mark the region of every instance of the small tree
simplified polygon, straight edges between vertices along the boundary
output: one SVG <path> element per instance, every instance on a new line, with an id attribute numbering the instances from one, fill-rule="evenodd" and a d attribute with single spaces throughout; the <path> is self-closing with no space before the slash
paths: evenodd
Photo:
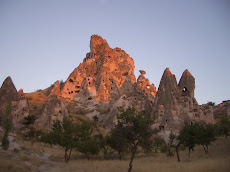
<path id="1" fill-rule="evenodd" d="M 158 151 L 159 147 L 160 147 L 165 144 L 165 140 L 162 138 L 157 136 L 157 137 L 154 138 L 154 141 L 155 153 Z"/>
<path id="2" fill-rule="evenodd" d="M 12 128 L 12 123 L 9 118 L 9 116 L 11 112 L 11 104 L 9 103 L 7 107 L 5 113 L 5 117 L 6 115 L 4 122 L 4 135 L 2 141 L 2 147 L 4 150 L 8 150 L 9 144 L 8 135 L 10 131 Z"/>
<path id="3" fill-rule="evenodd" d="M 129 108 L 126 110 L 120 108 L 120 113 L 117 117 L 118 121 L 118 124 L 114 127 L 117 129 L 123 132 L 125 139 L 128 145 L 128 147 L 131 153 L 131 158 L 129 163 L 129 167 L 128 171 L 131 172 L 132 170 L 132 163 L 135 156 L 137 152 L 138 147 L 142 147 L 143 149 L 144 143 L 145 143 L 150 139 L 152 134 L 150 128 L 151 124 L 153 124 L 153 120 L 143 111 L 143 112 L 136 113 L 134 109 L 135 108 Z"/>
<path id="4" fill-rule="evenodd" d="M 216 140 L 216 137 L 214 125 L 211 124 L 201 123 L 198 125 L 197 135 L 196 133 L 197 143 L 203 146 L 205 153 L 208 153 L 208 147 L 211 143 L 212 142 Z"/>
<path id="5" fill-rule="evenodd" d="M 24 124 L 28 126 L 28 125 L 33 124 L 34 124 L 34 123 L 37 118 L 37 117 L 33 115 L 29 115 L 26 117 L 24 117 L 25 122 L 24 120 L 23 124 Z"/>
<path id="6" fill-rule="evenodd" d="M 178 139 L 178 143 L 176 147 L 177 155 L 178 159 L 178 163 L 180 161 L 179 158 L 179 152 L 178 154 L 179 146 L 182 144 L 184 144 L 185 147 L 188 147 L 189 151 L 188 156 L 190 159 L 190 155 L 191 149 L 192 151 L 197 143 L 196 137 L 198 126 L 198 124 L 196 123 L 192 125 L 186 124 L 185 124 L 184 128 L 181 130 L 177 139 Z"/>
<path id="7" fill-rule="evenodd" d="M 93 130 L 91 123 L 86 121 L 82 121 L 82 123 L 78 125 L 77 126 L 77 130 L 76 130 L 78 138 L 79 138 L 78 142 L 76 146 L 77 150 L 82 153 L 86 155 L 86 156 L 89 161 L 90 156 L 96 155 L 98 154 L 100 150 L 96 138 L 92 136 Z"/>
<path id="8" fill-rule="evenodd" d="M 52 129 L 49 135 L 51 138 L 52 136 L 52 143 L 57 144 L 64 148 L 65 154 L 64 159 L 65 157 L 65 162 L 68 163 L 70 159 L 71 155 L 72 149 L 76 147 L 77 134 L 76 131 L 76 126 L 77 125 L 73 124 L 72 120 L 65 118 L 64 117 L 63 122 L 59 121 L 55 121 L 52 126 Z"/>
<path id="9" fill-rule="evenodd" d="M 90 137 L 84 140 L 79 141 L 77 144 L 77 150 L 82 153 L 86 155 L 87 159 L 89 160 L 91 156 L 96 155 L 98 154 L 100 150 L 97 142 L 95 138 L 94 137 Z"/>
<path id="10" fill-rule="evenodd" d="M 126 151 L 127 153 L 128 145 L 128 144 L 126 140 L 126 137 L 121 127 L 118 127 L 111 129 L 110 134 L 107 138 L 107 143 L 113 150 L 117 152 L 120 160 L 122 159 L 122 158 Z"/>
<path id="11" fill-rule="evenodd" d="M 169 136 L 169 140 L 167 148 L 168 148 L 168 156 L 173 156 L 172 148 L 174 148 L 175 147 L 174 142 L 176 138 L 176 136 L 172 131 Z"/>
<path id="12" fill-rule="evenodd" d="M 210 102 L 212 101 L 208 102 L 207 101 L 207 105 L 211 106 L 215 106 L 215 102 Z"/>
<path id="13" fill-rule="evenodd" d="M 226 140 L 227 138 L 230 134 L 230 118 L 226 116 L 225 116 L 221 118 L 219 122 L 218 120 L 217 126 L 217 130 L 219 135 L 224 135 Z"/>

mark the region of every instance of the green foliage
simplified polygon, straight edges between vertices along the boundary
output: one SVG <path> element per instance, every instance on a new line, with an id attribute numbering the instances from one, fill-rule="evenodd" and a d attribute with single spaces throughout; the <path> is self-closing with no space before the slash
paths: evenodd
<path id="1" fill-rule="evenodd" d="M 37 117 L 33 115 L 29 115 L 26 117 L 24 117 L 25 122 L 24 120 L 23 124 L 27 125 L 34 124 L 35 120 L 37 119 Z"/>
<path id="2" fill-rule="evenodd" d="M 168 147 L 166 143 L 164 145 L 163 143 L 160 147 L 160 152 L 163 153 L 167 153 L 168 151 Z"/>
<path id="3" fill-rule="evenodd" d="M 50 135 L 51 140 L 46 140 L 46 142 L 59 145 L 64 148 L 65 152 L 65 162 L 68 163 L 70 159 L 72 149 L 76 147 L 76 143 L 75 141 L 77 137 L 76 132 L 76 126 L 77 125 L 73 124 L 72 120 L 65 118 L 64 117 L 63 122 L 59 121 L 55 121 L 52 126 L 52 130 L 51 131 L 46 137 L 49 137 Z"/>
<path id="4" fill-rule="evenodd" d="M 216 140 L 216 134 L 215 130 L 214 125 L 211 124 L 201 123 L 197 125 L 199 126 L 198 127 L 196 135 L 196 143 L 202 145 L 204 149 L 205 152 L 208 153 L 208 147 L 211 143 L 212 142 Z"/>
<path id="5" fill-rule="evenodd" d="M 2 149 L 4 150 L 8 150 L 9 145 L 8 134 L 4 133 L 4 135 L 2 141 Z"/>
<path id="6" fill-rule="evenodd" d="M 152 131 L 151 131 L 150 127 L 153 123 L 153 120 L 144 111 L 137 113 L 136 113 L 134 108 L 129 108 L 126 110 L 122 109 L 124 108 L 119 108 L 120 113 L 117 117 L 118 121 L 118 123 L 115 127 L 116 130 L 122 131 L 122 137 L 124 137 L 130 151 L 132 153 L 129 165 L 129 170 L 127 171 L 131 172 L 132 168 L 132 163 L 136 153 L 137 153 L 137 149 L 138 147 L 142 147 L 142 149 L 147 141 L 148 143 L 150 139 L 151 140 Z"/>
<path id="7" fill-rule="evenodd" d="M 93 116 L 93 118 L 94 122 L 98 122 L 99 118 L 98 119 L 97 115 Z"/>
<path id="8" fill-rule="evenodd" d="M 230 134 L 230 118 L 226 116 L 225 116 L 221 118 L 216 125 L 217 125 L 217 131 L 219 135 L 224 135 L 227 140 L 227 136 L 229 136 Z"/>
<path id="9" fill-rule="evenodd" d="M 107 143 L 114 151 L 118 153 L 119 159 L 121 160 L 123 156 L 129 147 L 129 146 L 126 140 L 126 137 L 121 127 L 116 127 L 112 129 L 111 128 L 110 134 L 107 138 Z"/>
<path id="10" fill-rule="evenodd" d="M 208 102 L 207 101 L 207 105 L 211 106 L 215 106 L 215 102 L 210 102 L 212 101 Z"/>
<path id="11" fill-rule="evenodd" d="M 168 154 L 166 155 L 170 156 L 173 156 L 174 155 L 172 149 L 173 148 L 175 147 L 174 142 L 176 140 L 176 136 L 172 131 L 169 136 L 169 140 L 167 148 L 168 150 Z"/>
<path id="12" fill-rule="evenodd" d="M 9 144 L 8 135 L 10 131 L 12 128 L 12 123 L 10 119 L 9 120 L 9 116 L 11 112 L 11 104 L 9 103 L 6 109 L 5 114 L 6 115 L 3 126 L 4 126 L 4 135 L 2 141 L 2 147 L 4 150 L 8 150 Z"/>
<path id="13" fill-rule="evenodd" d="M 162 152 L 163 151 L 164 153 L 164 148 L 162 150 L 162 147 L 166 147 L 165 146 L 166 144 L 164 139 L 160 137 L 155 137 L 154 140 L 155 154 L 157 152 L 160 147 L 160 151 Z"/>
<path id="14" fill-rule="evenodd" d="M 100 150 L 97 142 L 95 138 L 91 137 L 88 138 L 84 140 L 80 140 L 77 144 L 77 150 L 82 153 L 86 155 L 86 156 L 89 161 L 90 156 L 96 155 L 98 154 Z"/>

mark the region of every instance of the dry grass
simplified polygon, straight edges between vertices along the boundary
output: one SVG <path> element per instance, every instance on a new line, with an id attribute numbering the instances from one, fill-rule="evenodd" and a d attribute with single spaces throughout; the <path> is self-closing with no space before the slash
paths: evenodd
<path id="1" fill-rule="evenodd" d="M 58 172 L 66 171 L 71 172 L 126 172 L 128 169 L 129 158 L 127 155 L 126 159 L 121 161 L 117 160 L 104 160 L 100 157 L 89 161 L 85 159 L 83 159 L 81 155 L 75 151 L 73 151 L 71 159 L 67 165 L 64 161 L 64 150 L 59 147 L 51 147 L 42 143 L 36 143 L 32 145 L 28 142 L 24 142 L 25 149 L 18 152 L 18 153 L 7 151 L 1 151 L 0 156 L 0 171 L 35 171 Z M 167 157 L 165 154 L 159 153 L 147 156 L 142 154 L 137 155 L 133 163 L 133 172 L 150 172 L 154 171 L 161 172 L 195 172 L 226 172 L 230 171 L 230 139 L 226 140 L 223 138 L 219 138 L 210 148 L 209 154 L 205 154 L 202 147 L 196 147 L 194 152 L 191 153 L 191 160 L 188 159 L 188 151 L 186 150 L 180 152 L 181 160 L 180 164 L 177 161 L 176 156 L 171 157 Z M 41 158 L 43 151 L 50 154 L 49 160 L 42 160 L 31 155 L 38 154 Z M 12 163 L 12 159 L 13 160 L 18 163 Z"/>

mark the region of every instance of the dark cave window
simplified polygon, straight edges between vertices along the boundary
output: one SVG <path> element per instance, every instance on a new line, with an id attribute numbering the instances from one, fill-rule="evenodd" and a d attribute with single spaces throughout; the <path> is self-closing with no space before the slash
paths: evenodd
<path id="1" fill-rule="evenodd" d="M 165 121 L 168 122 L 167 118 Z"/>
<path id="2" fill-rule="evenodd" d="M 88 84 L 90 85 L 90 81 Z"/>
<path id="3" fill-rule="evenodd" d="M 186 92 L 187 90 L 187 88 L 185 86 L 183 89 L 183 92 Z"/>
<path id="4" fill-rule="evenodd" d="M 60 113 L 62 113 L 61 109 L 59 112 Z"/>
<path id="5" fill-rule="evenodd" d="M 190 122 L 190 125 L 193 125 L 193 122 Z"/>
<path id="6" fill-rule="evenodd" d="M 90 80 L 89 78 L 88 81 Z"/>
<path id="7" fill-rule="evenodd" d="M 71 92 L 68 93 L 71 94 Z"/>
<path id="8" fill-rule="evenodd" d="M 76 89 L 75 93 L 79 93 L 81 91 L 77 90 Z"/>
<path id="9" fill-rule="evenodd" d="M 73 82 L 73 81 L 70 77 L 69 82 Z"/>
<path id="10" fill-rule="evenodd" d="M 70 92 L 73 93 L 73 91 Z"/>
<path id="11" fill-rule="evenodd" d="M 112 86 L 111 89 L 112 91 Z"/>
<path id="12" fill-rule="evenodd" d="M 89 97 L 88 100 L 92 100 L 92 97 Z"/>

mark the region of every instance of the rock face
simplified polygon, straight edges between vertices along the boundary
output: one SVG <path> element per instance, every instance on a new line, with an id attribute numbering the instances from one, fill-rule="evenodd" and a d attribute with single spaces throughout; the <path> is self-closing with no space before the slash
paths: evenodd
<path id="1" fill-rule="evenodd" d="M 42 111 L 42 113 L 39 119 L 38 119 L 34 122 L 39 126 L 43 128 L 50 129 L 53 123 L 53 121 L 58 120 L 62 121 L 64 117 L 68 117 L 68 111 L 65 106 L 62 102 L 57 96 L 58 95 L 51 95 L 48 99 Z"/>
<path id="2" fill-rule="evenodd" d="M 176 78 L 168 68 L 165 69 L 157 91 L 155 85 L 151 83 L 145 76 L 146 72 L 140 69 L 140 75 L 136 81 L 134 73 L 134 61 L 125 51 L 118 48 L 111 49 L 106 40 L 97 35 L 92 35 L 90 43 L 90 52 L 86 56 L 83 61 L 69 76 L 61 90 L 59 80 L 52 87 L 32 93 L 23 93 L 22 88 L 18 93 L 10 77 L 5 80 L 0 90 L 0 113 L 3 113 L 9 101 L 13 103 L 13 110 L 12 115 L 13 121 L 16 125 L 26 116 L 30 113 L 39 117 L 36 121 L 37 125 L 43 128 L 50 129 L 54 120 L 63 120 L 63 118 L 69 116 L 74 120 L 80 116 L 84 116 L 92 120 L 94 116 L 98 116 L 99 122 L 103 123 L 108 130 L 117 122 L 118 107 L 127 108 L 132 105 L 138 111 L 145 110 L 150 116 L 155 117 L 155 122 L 153 128 L 161 129 L 161 133 L 168 135 L 171 131 L 178 132 L 182 128 L 185 123 L 191 123 L 203 121 L 209 123 L 214 123 L 213 112 L 213 107 L 209 106 L 199 106 L 194 96 L 195 84 L 195 80 L 191 73 L 186 69 L 183 73 L 178 84 Z M 228 114 L 230 113 L 229 102 L 221 108 Z"/>
<path id="3" fill-rule="evenodd" d="M 183 74 L 178 85 L 175 77 L 168 68 L 166 68 L 162 77 L 158 90 L 156 97 L 155 105 L 156 113 L 157 116 L 155 126 L 159 127 L 159 129 L 164 129 L 164 131 L 168 132 L 172 131 L 179 132 L 179 131 L 185 123 L 193 124 L 194 122 L 198 122 L 203 121 L 209 123 L 214 123 L 212 107 L 208 107 L 208 110 L 203 108 L 199 106 L 195 98 L 194 99 L 195 80 L 191 73 L 186 69 Z"/>
<path id="4" fill-rule="evenodd" d="M 53 95 L 57 95 L 59 97 L 61 93 L 60 90 L 60 85 L 59 81 L 56 81 L 53 87 L 53 88 L 50 93 L 49 96 Z"/>
<path id="5" fill-rule="evenodd" d="M 7 77 L 4 81 L 0 89 L 0 115 L 3 115 L 5 112 L 6 108 L 10 102 L 13 106 L 19 105 L 18 104 L 19 100 L 20 100 L 16 89 L 11 78 L 12 77 Z"/>
<path id="6" fill-rule="evenodd" d="M 118 90 L 122 85 L 125 81 L 129 81 L 135 84 L 136 80 L 134 73 L 134 62 L 132 58 L 122 50 L 119 48 L 111 49 L 106 41 L 97 35 L 92 35 L 90 43 L 90 52 L 86 54 L 86 57 L 80 65 L 71 73 L 64 86 L 61 92 L 61 96 L 73 100 L 74 96 L 82 92 L 85 98 L 90 99 L 94 99 L 98 102 L 103 102 L 107 103 L 111 99 L 112 99 L 118 95 Z"/>
<path id="7" fill-rule="evenodd" d="M 145 78 L 144 74 L 145 76 L 146 72 L 142 70 L 138 71 L 142 74 L 138 77 L 137 82 L 138 87 L 145 93 L 148 95 L 152 94 L 150 95 L 155 96 L 156 94 L 156 88 L 154 84 L 151 84 L 150 86 L 150 81 L 146 78 Z"/>

